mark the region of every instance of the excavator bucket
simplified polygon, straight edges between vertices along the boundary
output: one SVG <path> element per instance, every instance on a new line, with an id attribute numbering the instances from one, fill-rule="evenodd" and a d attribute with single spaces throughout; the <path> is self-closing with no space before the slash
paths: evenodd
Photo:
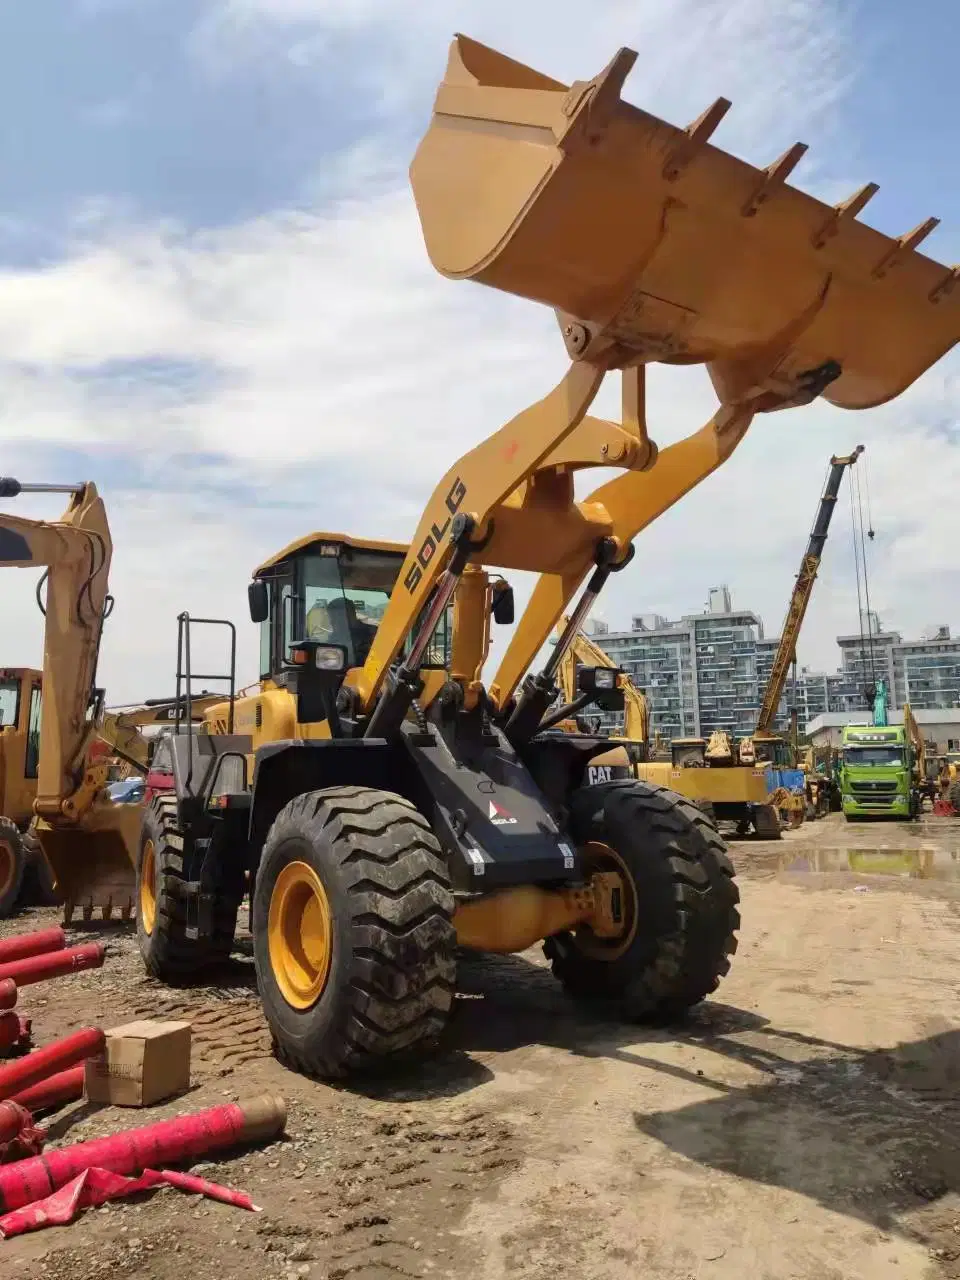
<path id="1" fill-rule="evenodd" d="M 79 911 L 85 919 L 90 919 L 96 910 L 102 918 L 129 918 L 136 906 L 134 870 L 144 805 L 99 801 L 84 814 L 81 826 L 55 827 L 41 819 L 34 828 L 44 856 L 52 872 L 55 896 L 62 903 L 67 922 Z"/>
<path id="2" fill-rule="evenodd" d="M 679 128 L 621 100 L 620 91 L 637 54 L 623 48 L 595 79 L 567 86 L 466 37 L 456 36 L 431 120 L 409 172 L 429 256 L 439 273 L 469 279 L 554 307 L 571 357 L 603 360 L 609 368 L 649 362 L 706 363 L 722 404 L 747 403 L 762 411 L 807 402 L 819 393 L 837 406 L 862 410 L 897 397 L 953 346 L 960 336 L 960 267 L 949 268 L 916 251 L 938 222 L 932 218 L 895 240 L 857 220 L 877 187 L 869 184 L 835 207 L 826 205 L 785 181 L 807 149 L 799 142 L 763 169 L 712 146 L 709 140 L 731 104 L 720 98 L 687 128 Z"/>

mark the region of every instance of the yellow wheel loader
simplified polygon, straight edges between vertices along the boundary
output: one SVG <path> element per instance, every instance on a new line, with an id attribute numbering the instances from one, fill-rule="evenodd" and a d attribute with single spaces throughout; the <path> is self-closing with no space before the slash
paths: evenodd
<path id="1" fill-rule="evenodd" d="M 207 712 L 205 734 L 180 724 L 168 737 L 176 791 L 153 802 L 142 824 L 138 862 L 140 944 L 148 969 L 165 979 L 195 981 L 199 967 L 228 951 L 238 903 L 249 880 L 254 955 L 262 1001 L 280 1056 L 301 1071 L 334 1078 L 430 1043 L 453 1006 L 457 945 L 504 953 L 543 943 L 555 975 L 576 998 L 611 1004 L 628 1018 L 677 1015 L 710 994 L 728 969 L 739 921 L 733 872 L 715 827 L 689 800 L 633 777 L 626 751 L 608 741 L 541 732 L 556 698 L 558 666 L 607 579 L 630 561 L 635 536 L 729 457 L 756 416 L 825 399 L 842 408 L 867 409 L 901 393 L 958 340 L 957 274 L 916 252 L 924 229 L 894 241 L 856 220 L 870 190 L 831 208 L 785 182 L 802 147 L 759 170 L 708 143 L 728 104 L 721 100 L 683 130 L 621 101 L 620 90 L 636 55 L 623 49 L 597 78 L 568 86 L 458 35 L 410 176 L 428 252 L 436 269 L 556 308 L 570 364 L 557 387 L 454 462 L 435 488 L 408 546 L 392 547 L 336 534 L 311 534 L 259 566 L 248 594 L 252 619 L 262 627 L 261 691 Z M 721 405 L 702 430 L 657 452 L 644 413 L 644 367 L 651 361 L 707 365 Z M 512 618 L 512 597 L 501 570 L 541 575 L 491 683 L 482 681 L 492 622 Z M 622 417 L 616 422 L 590 415 L 592 401 L 610 371 L 623 375 Z M 177 695 L 190 703 L 190 617 L 181 615 Z M 590 467 L 621 472 L 578 502 L 574 475 Z M 542 671 L 522 677 L 565 611 L 571 619 Z"/>

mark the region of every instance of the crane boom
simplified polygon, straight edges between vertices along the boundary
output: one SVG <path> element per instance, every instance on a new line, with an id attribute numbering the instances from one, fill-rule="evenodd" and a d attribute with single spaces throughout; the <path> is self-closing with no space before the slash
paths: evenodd
<path id="1" fill-rule="evenodd" d="M 783 692 L 788 670 L 795 657 L 796 645 L 815 582 L 844 471 L 855 463 L 863 450 L 863 445 L 858 445 L 851 455 L 832 457 L 826 482 L 821 497 L 816 517 L 794 586 L 778 646 L 762 701 L 755 732 L 758 737 L 769 736 Z"/>

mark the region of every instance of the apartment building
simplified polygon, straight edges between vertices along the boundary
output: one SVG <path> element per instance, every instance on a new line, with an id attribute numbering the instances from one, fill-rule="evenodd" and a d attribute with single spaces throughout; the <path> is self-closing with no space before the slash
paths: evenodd
<path id="1" fill-rule="evenodd" d="M 587 624 L 598 643 L 647 695 L 652 731 L 664 737 L 707 736 L 717 728 L 742 736 L 753 731 L 779 639 L 765 636 L 761 619 L 752 611 L 735 609 L 728 586 L 712 589 L 704 611 L 673 621 L 653 613 L 633 616 L 630 631 L 611 631 L 605 623 Z M 918 710 L 960 707 L 960 639 L 953 639 L 948 626 L 933 627 L 917 641 L 904 641 L 899 631 L 883 631 L 877 614 L 864 615 L 861 633 L 837 637 L 841 665 L 835 673 L 799 667 L 796 684 L 789 677 L 773 727 L 780 732 L 788 728 L 790 708 L 796 706 L 800 730 L 819 716 L 866 710 L 866 690 L 882 675 L 888 685 L 890 709 L 902 707 L 905 701 Z M 622 717 L 604 715 L 602 725 L 608 732 L 622 731 Z"/>

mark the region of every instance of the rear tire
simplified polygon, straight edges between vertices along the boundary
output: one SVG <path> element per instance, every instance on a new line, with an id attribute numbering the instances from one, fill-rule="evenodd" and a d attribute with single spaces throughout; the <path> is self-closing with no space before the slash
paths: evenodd
<path id="1" fill-rule="evenodd" d="M 184 837 L 179 827 L 176 796 L 164 793 L 154 797 L 144 816 L 137 861 L 137 936 L 140 952 L 149 973 L 172 986 L 187 984 L 204 970 L 229 959 L 235 935 L 239 901 L 223 899 L 217 902 L 214 911 L 212 936 L 204 939 L 192 939 L 187 936 L 188 906 L 181 887 L 188 878 L 184 862 Z"/>
<path id="2" fill-rule="evenodd" d="M 665 788 L 638 782 L 615 782 L 578 791 L 572 798 L 572 833 L 580 847 L 592 843 L 613 849 L 632 880 L 635 924 L 624 945 L 613 946 L 605 957 L 603 944 L 588 931 L 564 932 L 547 939 L 543 947 L 555 975 L 575 998 L 613 1000 L 629 1020 L 677 1017 L 712 993 L 728 970 L 737 945 L 739 895 L 724 842 L 715 827 L 692 802 Z"/>
<path id="3" fill-rule="evenodd" d="M 0 919 L 7 918 L 12 915 L 20 899 L 26 861 L 21 834 L 17 826 L 11 819 L 0 816 Z"/>
<path id="4" fill-rule="evenodd" d="M 442 851 L 425 818 L 401 796 L 367 787 L 337 787 L 299 795 L 280 811 L 265 839 L 250 911 L 261 1000 L 282 1062 L 303 1074 L 334 1079 L 372 1066 L 390 1056 L 424 1048 L 443 1029 L 455 995 L 456 936 L 453 924 L 454 900 Z M 313 883 L 315 896 L 301 900 L 300 917 L 287 911 L 283 894 L 292 877 L 299 877 L 300 890 Z M 311 934 L 293 927 L 309 918 Z"/>

